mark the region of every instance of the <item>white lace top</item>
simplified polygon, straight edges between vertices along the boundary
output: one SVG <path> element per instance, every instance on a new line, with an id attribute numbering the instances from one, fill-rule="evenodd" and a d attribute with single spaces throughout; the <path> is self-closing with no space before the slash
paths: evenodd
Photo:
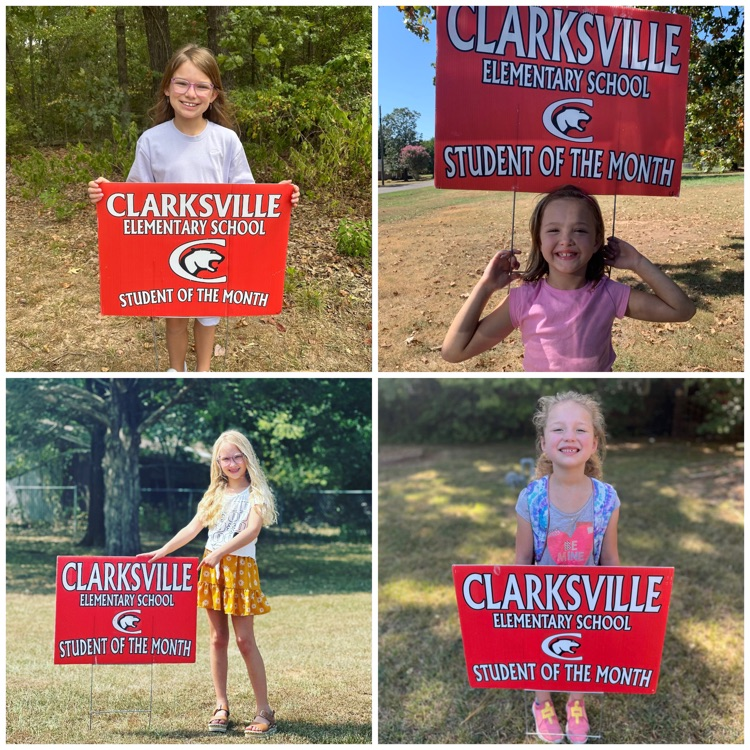
<path id="1" fill-rule="evenodd" d="M 208 541 L 206 546 L 209 551 L 215 551 L 230 540 L 238 533 L 247 528 L 249 516 L 253 506 L 257 504 L 257 495 L 251 492 L 251 486 L 236 494 L 225 493 L 221 515 L 213 527 L 209 527 Z M 231 553 L 236 556 L 249 557 L 255 559 L 256 541 L 252 542 Z"/>

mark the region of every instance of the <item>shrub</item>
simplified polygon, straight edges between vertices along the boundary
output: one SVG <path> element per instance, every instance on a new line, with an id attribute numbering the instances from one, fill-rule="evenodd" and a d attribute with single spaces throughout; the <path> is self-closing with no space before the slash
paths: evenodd
<path id="1" fill-rule="evenodd" d="M 351 221 L 347 219 L 341 219 L 336 233 L 337 249 L 339 253 L 352 257 L 360 257 L 371 261 L 372 245 L 372 225 L 370 220 L 358 221 Z"/>
<path id="2" fill-rule="evenodd" d="M 426 174 L 430 172 L 432 167 L 432 161 L 429 153 L 422 145 L 408 145 L 401 149 L 399 160 L 399 165 L 403 168 L 407 170 L 414 179 L 418 179 L 421 174 Z"/>

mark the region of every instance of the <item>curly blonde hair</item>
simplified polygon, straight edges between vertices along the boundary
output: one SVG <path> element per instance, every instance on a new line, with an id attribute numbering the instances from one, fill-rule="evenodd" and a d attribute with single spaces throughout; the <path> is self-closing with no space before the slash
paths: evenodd
<path id="1" fill-rule="evenodd" d="M 213 445 L 211 465 L 210 484 L 198 506 L 197 513 L 204 526 L 211 527 L 216 523 L 222 511 L 228 480 L 221 467 L 219 460 L 219 452 L 224 445 L 233 445 L 244 455 L 246 463 L 246 477 L 250 483 L 250 490 L 260 511 L 265 526 L 272 525 L 277 519 L 275 499 L 256 455 L 248 439 L 239 431 L 231 430 L 222 433 Z"/>
<path id="2" fill-rule="evenodd" d="M 606 454 L 606 426 L 601 406 L 598 400 L 593 396 L 572 391 L 568 391 L 551 396 L 543 396 L 538 401 L 537 410 L 533 417 L 533 423 L 536 429 L 536 445 L 538 453 L 536 468 L 536 479 L 552 474 L 553 469 L 552 462 L 542 449 L 541 442 L 551 409 L 558 404 L 565 402 L 573 402 L 585 408 L 591 415 L 594 431 L 594 435 L 597 440 L 597 450 L 587 461 L 584 469 L 586 476 L 602 480 L 602 469 L 604 458 Z"/>

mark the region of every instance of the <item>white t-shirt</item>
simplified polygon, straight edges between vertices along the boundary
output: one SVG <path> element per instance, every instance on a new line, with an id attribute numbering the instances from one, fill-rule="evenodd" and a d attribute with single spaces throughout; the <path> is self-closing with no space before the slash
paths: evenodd
<path id="1" fill-rule="evenodd" d="M 249 487 L 239 493 L 233 494 L 225 492 L 221 514 L 214 526 L 209 528 L 208 540 L 206 546 L 209 551 L 215 551 L 232 539 L 238 533 L 246 529 L 248 525 L 248 520 L 252 509 L 258 502 L 258 497 Z M 255 558 L 256 540 L 231 553 L 232 555 Z"/>
<path id="2" fill-rule="evenodd" d="M 194 136 L 185 135 L 175 125 L 173 119 L 144 131 L 137 143 L 135 159 L 126 182 L 203 183 L 247 184 L 255 182 L 240 140 L 232 130 L 207 120 L 205 128 L 201 134 Z"/>

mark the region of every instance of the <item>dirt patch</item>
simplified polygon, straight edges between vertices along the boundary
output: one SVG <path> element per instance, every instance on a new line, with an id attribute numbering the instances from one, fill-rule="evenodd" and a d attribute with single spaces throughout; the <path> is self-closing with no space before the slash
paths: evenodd
<path id="1" fill-rule="evenodd" d="M 521 371 L 522 347 L 518 331 L 489 352 L 456 366 L 443 361 L 439 349 L 450 323 L 495 251 L 510 246 L 512 195 L 504 193 L 423 190 L 379 196 L 379 308 L 378 367 L 380 371 L 427 371 L 438 372 Z M 679 199 L 623 197 L 617 199 L 616 234 L 631 243 L 679 283 L 696 303 L 698 312 L 690 322 L 679 324 L 648 323 L 627 318 L 614 323 L 613 340 L 618 359 L 614 371 L 671 372 L 740 372 L 744 370 L 743 339 L 744 244 L 743 181 L 739 176 L 685 179 Z M 537 196 L 518 193 L 515 224 L 515 245 L 522 250 L 528 247 L 528 221 Z M 612 197 L 600 198 L 608 234 L 612 226 Z M 637 287 L 640 281 L 630 272 L 614 270 L 611 278 Z M 503 289 L 490 304 L 493 308 L 506 295 Z"/>
<path id="2" fill-rule="evenodd" d="M 23 199 L 9 174 L 6 213 L 7 371 L 124 372 L 149 372 L 168 368 L 163 320 L 147 318 L 104 317 L 99 312 L 99 276 L 95 213 L 87 208 L 62 223 L 36 201 Z M 287 264 L 288 270 L 284 307 L 281 315 L 223 319 L 217 331 L 217 343 L 224 352 L 215 357 L 211 368 L 217 371 L 246 372 L 275 371 L 370 371 L 372 367 L 371 335 L 372 287 L 370 269 L 362 261 L 341 256 L 336 249 L 335 232 L 341 217 L 359 219 L 370 218 L 369 201 L 336 208 L 304 197 L 292 218 Z M 192 341 L 188 357 L 188 370 L 195 369 Z M 73 202 L 82 200 L 83 186 L 79 194 L 69 196 Z"/>

